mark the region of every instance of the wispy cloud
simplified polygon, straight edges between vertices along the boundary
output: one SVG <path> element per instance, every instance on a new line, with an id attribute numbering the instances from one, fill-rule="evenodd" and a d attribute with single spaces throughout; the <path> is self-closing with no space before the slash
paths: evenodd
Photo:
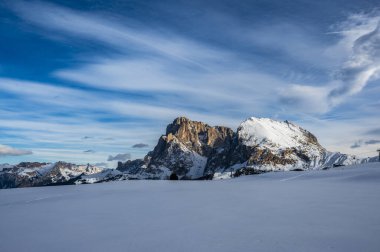
<path id="1" fill-rule="evenodd" d="M 353 15 L 346 21 L 334 26 L 337 31 L 331 33 L 342 38 L 335 44 L 324 49 L 321 45 L 314 45 L 314 49 L 306 49 L 301 46 L 311 44 L 310 39 L 307 44 L 304 36 L 295 36 L 283 47 L 288 54 L 297 54 L 314 51 L 318 47 L 318 54 L 306 57 L 321 65 L 327 65 L 319 62 L 319 55 L 326 61 L 333 50 L 345 52 L 346 60 L 336 71 L 336 78 L 323 86 L 312 86 L 296 84 L 288 86 L 286 82 L 267 77 L 257 79 L 258 73 L 244 70 L 251 64 L 229 52 L 169 33 L 158 33 L 140 25 L 121 24 L 92 15 L 50 4 L 21 2 L 11 5 L 13 10 L 26 20 L 40 27 L 55 30 L 71 36 L 98 41 L 126 53 L 135 50 L 140 51 L 139 57 L 127 57 L 94 59 L 95 63 L 89 64 L 78 68 L 57 70 L 54 75 L 64 79 L 104 89 L 138 90 L 148 92 L 165 92 L 181 96 L 184 92 L 198 98 L 207 97 L 211 100 L 237 107 L 255 107 L 252 96 L 260 100 L 260 105 L 268 110 L 277 98 L 281 104 L 294 109 L 316 114 L 322 114 L 328 112 L 335 106 L 341 103 L 348 97 L 361 91 L 368 82 L 378 77 L 380 65 L 378 58 L 379 17 L 375 15 Z M 289 24 L 279 24 L 268 30 L 256 29 L 252 41 L 256 46 L 273 45 L 273 50 L 280 34 L 285 30 L 293 34 L 302 34 L 301 29 Z M 234 81 L 225 86 L 220 79 L 228 79 L 229 75 L 240 78 L 246 76 L 252 81 L 248 82 Z M 267 98 L 263 104 L 263 93 L 272 93 L 271 98 Z M 232 102 L 225 94 L 241 97 Z M 277 95 L 273 96 L 274 85 L 279 91 Z M 213 76 L 217 75 L 221 77 L 218 82 Z M 42 17 L 35 13 L 46 13 Z M 257 81 L 265 85 L 256 85 Z M 247 93 L 244 86 L 249 87 Z M 176 69 L 174 74 L 171 69 Z M 203 92 L 199 93 L 201 87 Z"/>
<path id="2" fill-rule="evenodd" d="M 213 51 L 209 48 L 205 48 L 190 40 L 185 40 L 168 31 L 164 35 L 160 35 L 163 31 L 158 32 L 139 26 L 138 29 L 131 28 L 137 24 L 123 25 L 92 15 L 44 2 L 36 2 L 18 1 L 10 4 L 10 7 L 21 17 L 35 25 L 49 29 L 64 32 L 73 36 L 97 41 L 121 49 L 130 51 L 132 49 L 140 51 L 146 51 L 177 60 L 186 62 L 200 66 L 202 65 L 199 59 L 210 60 L 214 59 Z M 194 47 L 197 50 L 187 50 Z M 126 20 L 126 23 L 133 22 L 130 20 Z"/>
<path id="3" fill-rule="evenodd" d="M 348 60 L 344 64 L 339 72 L 338 78 L 343 82 L 341 86 L 332 90 L 329 94 L 333 102 L 338 102 L 348 96 L 353 95 L 361 91 L 367 84 L 370 80 L 374 80 L 380 77 L 379 75 L 380 71 L 380 49 L 379 45 L 380 41 L 380 16 L 376 16 L 354 15 L 348 24 L 344 24 L 342 28 L 347 30 L 342 33 L 343 39 L 353 41 L 351 52 Z"/>
<path id="4" fill-rule="evenodd" d="M 33 152 L 28 150 L 26 150 L 16 149 L 6 145 L 1 145 L 0 143 L 0 156 L 20 156 L 33 154 Z"/>
<path id="5" fill-rule="evenodd" d="M 380 16 L 372 14 L 371 15 L 357 14 L 351 16 L 347 21 L 333 27 L 341 30 L 335 34 L 342 38 L 336 45 L 332 46 L 336 50 L 338 46 L 342 50 L 346 50 L 347 60 L 336 71 L 335 79 L 321 87 L 294 84 L 283 90 L 282 96 L 281 100 L 286 104 L 296 108 L 301 104 L 307 105 L 306 108 L 314 108 L 314 112 L 319 113 L 326 113 L 335 106 L 340 104 L 351 96 L 360 92 L 370 81 L 374 81 L 380 77 L 380 48 L 378 45 L 380 42 Z"/>
<path id="6" fill-rule="evenodd" d="M 49 4 L 23 2 L 12 5 L 13 10 L 21 17 L 35 25 L 47 29 L 53 29 L 63 36 L 72 36 L 78 39 L 87 39 L 99 41 L 120 51 L 119 55 L 111 57 L 99 55 L 91 60 L 93 63 L 55 71 L 53 75 L 62 79 L 106 90 L 131 91 L 138 91 L 155 96 L 150 101 L 144 100 L 139 105 L 144 111 L 155 110 L 164 104 L 168 107 L 161 112 L 177 116 L 183 113 L 184 109 L 192 113 L 184 113 L 191 116 L 202 111 L 206 115 L 221 113 L 220 107 L 228 107 L 231 111 L 228 117 L 243 118 L 259 112 L 259 105 L 261 110 L 271 110 L 273 105 L 273 88 L 284 83 L 275 77 L 254 71 L 250 62 L 224 49 L 218 48 L 167 32 L 158 33 L 140 25 L 129 26 L 127 22 L 122 24 L 92 15 Z M 46 13 L 46 15 L 35 15 L 37 8 L 39 13 Z M 155 104 L 149 105 L 153 101 L 160 102 L 159 106 Z M 132 111 L 136 108 L 132 106 L 131 110 L 124 110 L 125 112 Z M 131 54 L 136 49 L 140 54 Z M 157 112 L 150 115 L 160 117 Z M 240 113 L 235 115 L 231 112 Z"/>
<path id="7" fill-rule="evenodd" d="M 154 103 L 154 101 L 127 101 L 121 97 L 120 98 L 110 97 L 104 94 L 100 95 L 95 92 L 81 90 L 76 88 L 60 87 L 50 84 L 10 79 L 4 78 L 0 78 L 0 86 L 3 91 L 15 94 L 26 100 L 30 101 L 34 104 L 43 104 L 47 106 L 59 106 L 61 110 L 64 108 L 75 111 L 72 113 L 77 113 L 82 111 L 87 113 L 87 116 L 91 114 L 90 112 L 107 112 L 119 115 L 138 117 L 148 119 L 160 119 L 165 121 L 170 120 L 180 115 L 183 115 L 197 119 L 203 119 L 207 117 L 207 114 L 203 114 L 193 110 L 189 105 L 181 108 L 172 106 L 164 102 Z M 220 118 L 219 120 L 226 121 L 226 117 L 213 115 L 209 117 L 212 121 L 212 118 Z M 170 98 L 166 101 L 170 102 Z"/>

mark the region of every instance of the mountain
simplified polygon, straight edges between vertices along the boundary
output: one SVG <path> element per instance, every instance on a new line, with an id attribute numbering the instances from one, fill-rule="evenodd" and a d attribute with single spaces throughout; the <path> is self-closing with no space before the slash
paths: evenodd
<path id="1" fill-rule="evenodd" d="M 90 165 L 78 165 L 62 162 L 52 163 L 24 162 L 17 165 L 0 164 L 0 188 L 25 187 L 70 184 L 82 184 L 103 182 L 114 180 L 137 179 L 167 179 L 171 176 L 183 180 L 206 179 L 220 179 L 272 171 L 328 169 L 337 166 L 377 161 L 377 158 L 360 159 L 350 155 L 328 151 L 320 145 L 317 139 L 312 133 L 289 121 L 278 121 L 266 118 L 249 118 L 240 124 L 236 131 L 224 126 L 211 126 L 202 122 L 194 121 L 184 117 L 179 117 L 167 126 L 165 134 L 160 137 L 155 148 L 142 159 L 131 160 L 118 163 L 117 169 L 103 169 Z"/>
<path id="2" fill-rule="evenodd" d="M 320 145 L 316 137 L 308 131 L 288 121 L 282 122 L 266 118 L 259 118 L 251 117 L 241 123 L 236 132 L 229 128 L 220 126 L 210 126 L 204 123 L 190 120 L 184 117 L 179 117 L 167 126 L 166 134 L 161 136 L 155 148 L 142 159 L 119 163 L 117 169 L 122 172 L 137 177 L 156 179 L 165 179 L 174 173 L 181 179 L 197 179 L 230 177 L 232 173 L 236 176 L 244 174 L 254 174 L 268 171 L 321 169 L 341 165 L 360 163 L 362 161 L 354 156 L 328 151 Z"/>
<path id="3" fill-rule="evenodd" d="M 103 169 L 90 165 L 77 165 L 64 162 L 49 163 L 29 162 L 23 162 L 17 165 L 5 165 L 0 172 L 0 188 L 28 187 L 37 186 L 61 185 L 64 184 L 72 184 L 83 175 L 97 174 L 103 171 Z"/>

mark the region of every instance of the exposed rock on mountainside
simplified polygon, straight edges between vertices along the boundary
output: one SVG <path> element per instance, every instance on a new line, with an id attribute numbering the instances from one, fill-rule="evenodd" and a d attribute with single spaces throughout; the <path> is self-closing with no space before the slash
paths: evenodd
<path id="1" fill-rule="evenodd" d="M 119 164 L 118 170 L 135 174 L 139 172 L 149 173 L 163 178 L 174 172 L 180 177 L 184 179 L 192 179 L 202 177 L 205 173 L 205 167 L 223 167 L 228 165 L 226 158 L 233 145 L 235 134 L 230 128 L 217 126 L 213 127 L 201 122 L 192 121 L 184 117 L 179 117 L 166 127 L 166 134 L 161 136 L 155 148 L 142 160 L 130 161 L 123 164 Z"/>

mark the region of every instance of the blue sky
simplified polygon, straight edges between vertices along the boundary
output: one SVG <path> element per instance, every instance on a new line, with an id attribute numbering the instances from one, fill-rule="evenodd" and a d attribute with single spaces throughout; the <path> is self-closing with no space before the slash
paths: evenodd
<path id="1" fill-rule="evenodd" d="M 119 158 L 140 158 L 153 148 L 168 123 L 178 116 L 184 116 L 214 125 L 224 125 L 236 128 L 241 121 L 251 116 L 291 120 L 314 133 L 326 149 L 365 156 L 373 156 L 380 143 L 380 45 L 380 37 L 378 1 L 300 1 L 112 1 L 31 1 L 5 0 L 0 3 L 0 163 L 15 163 L 21 161 L 53 161 L 62 160 L 79 163 L 105 163 L 112 167 Z"/>

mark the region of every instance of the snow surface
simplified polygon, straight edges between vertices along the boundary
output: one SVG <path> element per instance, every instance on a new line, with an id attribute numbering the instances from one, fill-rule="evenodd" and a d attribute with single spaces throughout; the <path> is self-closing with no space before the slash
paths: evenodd
<path id="1" fill-rule="evenodd" d="M 190 157 L 193 165 L 190 169 L 188 173 L 186 174 L 188 177 L 193 179 L 202 177 L 204 175 L 204 171 L 207 163 L 207 157 L 202 156 L 197 153 L 192 151 Z"/>
<path id="2" fill-rule="evenodd" d="M 369 252 L 380 251 L 380 162 L 352 166 L 340 167 L 323 171 L 287 172 L 276 172 L 243 177 L 229 180 L 207 181 L 124 181 L 90 185 L 64 186 L 0 190 L 0 251 L 130 251 L 309 251 L 364 251 Z"/>
<path id="3" fill-rule="evenodd" d="M 286 148 L 299 147 L 306 144 L 306 140 L 304 131 L 298 126 L 286 121 L 282 122 L 274 120 L 267 118 L 259 118 L 251 117 L 242 123 L 239 127 L 238 131 L 239 137 L 243 142 L 247 146 L 254 146 L 258 145 L 268 147 L 281 147 Z"/>

